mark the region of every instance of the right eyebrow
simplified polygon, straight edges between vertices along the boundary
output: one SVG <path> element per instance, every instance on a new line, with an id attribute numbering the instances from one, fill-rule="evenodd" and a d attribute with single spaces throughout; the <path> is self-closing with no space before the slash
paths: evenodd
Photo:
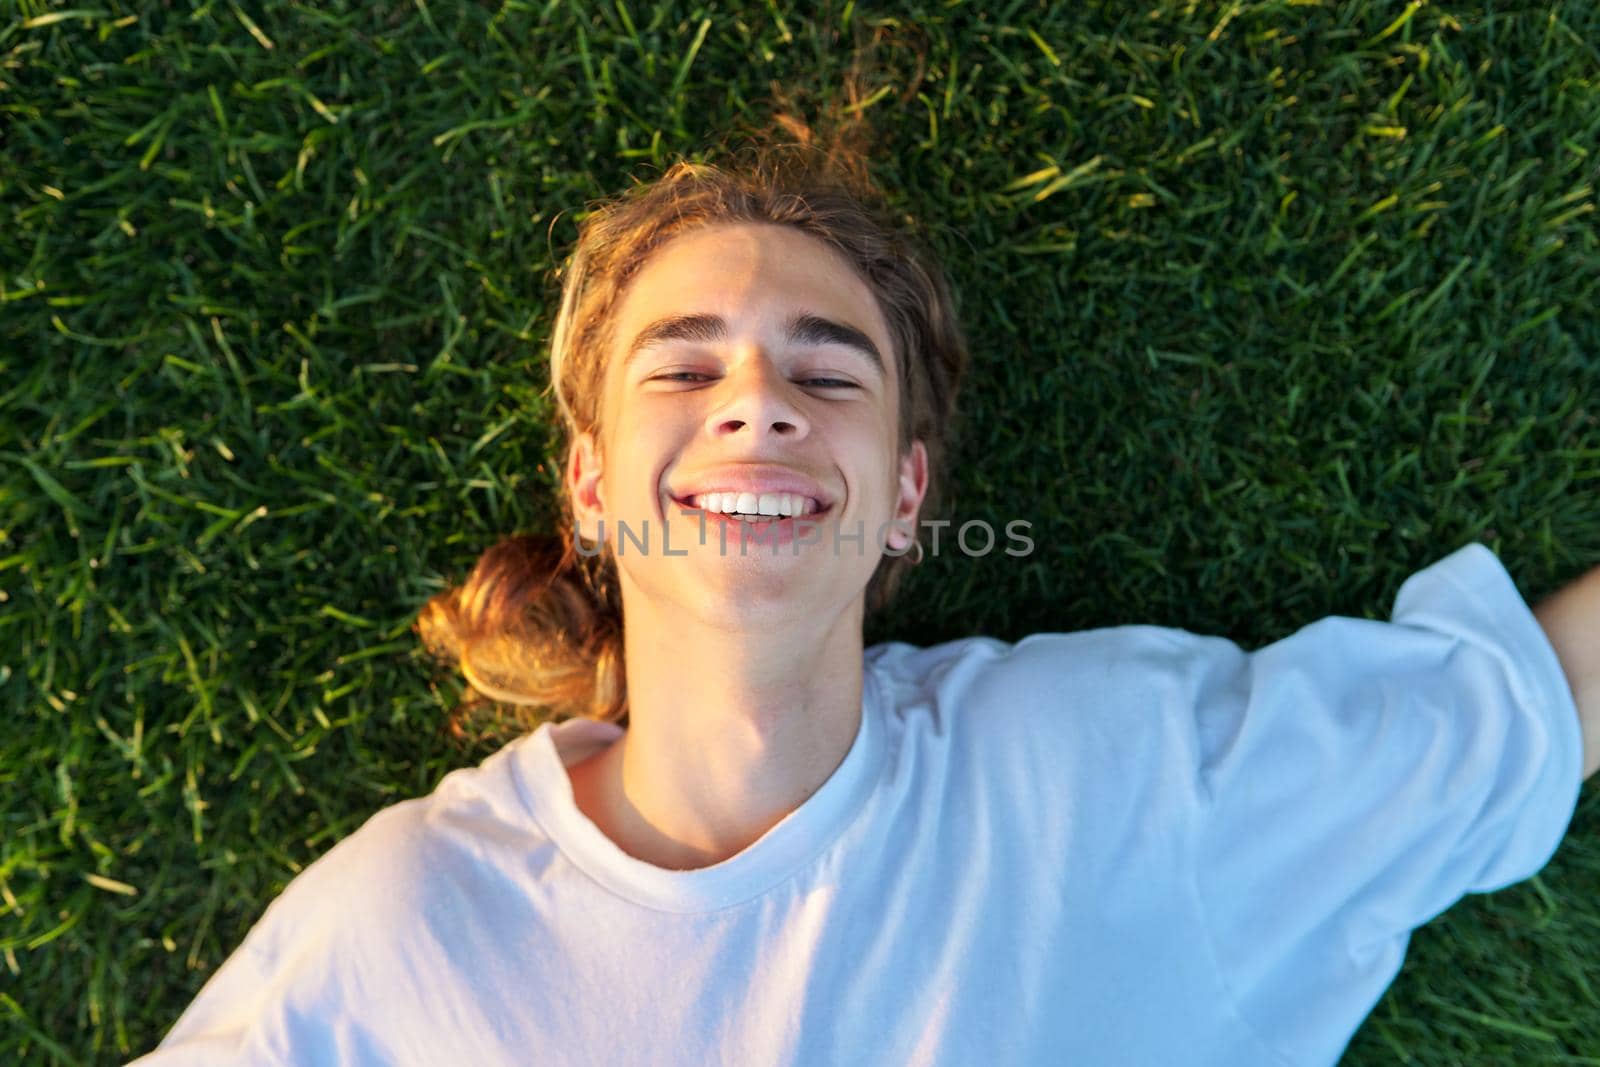
<path id="1" fill-rule="evenodd" d="M 647 348 L 675 341 L 706 343 L 721 340 L 726 336 L 726 325 L 720 317 L 707 314 L 693 314 L 666 317 L 653 322 L 635 336 L 628 349 L 624 361 L 624 366 L 630 363 Z"/>

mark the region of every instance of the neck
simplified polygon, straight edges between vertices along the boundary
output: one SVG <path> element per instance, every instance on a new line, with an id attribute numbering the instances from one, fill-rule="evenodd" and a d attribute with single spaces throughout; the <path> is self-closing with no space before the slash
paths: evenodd
<path id="1" fill-rule="evenodd" d="M 627 733 L 603 751 L 569 770 L 578 807 L 629 855 L 667 869 L 691 869 L 716 864 L 742 851 L 808 799 L 841 764 L 859 731 L 862 694 L 862 599 L 831 617 L 755 626 L 748 620 L 685 618 L 682 606 L 629 595 L 624 586 L 624 656 L 629 698 Z"/>

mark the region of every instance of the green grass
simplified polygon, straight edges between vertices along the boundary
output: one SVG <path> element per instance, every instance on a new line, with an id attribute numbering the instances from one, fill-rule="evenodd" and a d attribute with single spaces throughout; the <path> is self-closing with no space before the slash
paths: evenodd
<path id="1" fill-rule="evenodd" d="M 974 361 L 952 503 L 964 518 L 1031 518 L 1039 548 L 1030 558 L 940 556 L 915 572 L 898 607 L 867 632 L 921 643 L 1147 621 L 1263 645 L 1329 613 L 1384 618 L 1404 577 L 1473 539 L 1492 546 L 1533 601 L 1600 560 L 1600 251 L 1594 211 L 1600 163 L 1600 7 L 1570 0 L 1491 11 L 1444 3 L 909 4 L 893 19 L 852 4 L 815 17 L 768 2 L 681 7 L 572 3 L 112 3 L 94 7 L 0 3 L 0 835 L 0 1060 L 113 1063 L 150 1048 L 289 879 L 370 816 L 494 750 L 453 748 L 437 729 L 460 684 L 430 669 L 407 629 L 416 609 L 501 534 L 555 523 L 552 408 L 540 395 L 554 295 L 546 274 L 570 246 L 584 203 L 695 151 L 760 107 L 773 80 L 828 100 L 857 33 L 878 31 L 885 94 L 870 105 L 883 133 L 879 170 L 898 208 L 923 221 L 961 290 Z M 1462 902 L 1415 935 L 1405 969 L 1353 1041 L 1346 1064 L 1600 1064 L 1600 810 L 1587 787 L 1566 844 L 1536 880 Z"/>

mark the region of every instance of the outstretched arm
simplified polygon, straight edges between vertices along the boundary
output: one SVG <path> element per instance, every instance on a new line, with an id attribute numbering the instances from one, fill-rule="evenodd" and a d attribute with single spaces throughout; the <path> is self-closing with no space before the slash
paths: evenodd
<path id="1" fill-rule="evenodd" d="M 1541 602 L 1533 612 L 1558 655 L 1578 709 L 1584 741 L 1583 778 L 1587 778 L 1600 768 L 1600 567 L 1596 567 Z"/>

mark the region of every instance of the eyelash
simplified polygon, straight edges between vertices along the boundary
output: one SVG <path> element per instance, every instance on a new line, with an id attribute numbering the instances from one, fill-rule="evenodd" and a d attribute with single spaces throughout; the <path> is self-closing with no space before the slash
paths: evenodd
<path id="1" fill-rule="evenodd" d="M 807 383 L 835 383 L 828 385 L 820 386 L 827 388 L 857 388 L 856 384 L 840 379 L 821 377 L 802 380 Z M 657 380 L 678 380 L 686 376 L 701 378 L 707 378 L 711 376 L 693 372 L 673 372 L 655 376 Z"/>

